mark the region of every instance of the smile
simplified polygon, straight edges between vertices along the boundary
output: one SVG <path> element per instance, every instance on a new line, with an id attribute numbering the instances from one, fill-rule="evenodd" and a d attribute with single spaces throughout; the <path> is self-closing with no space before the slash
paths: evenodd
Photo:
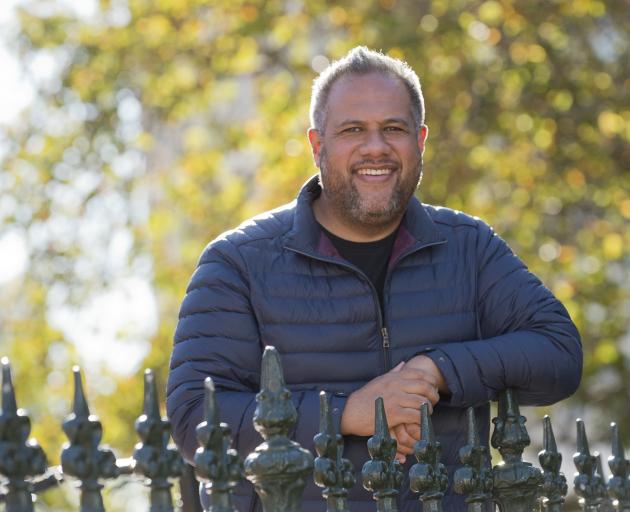
<path id="1" fill-rule="evenodd" d="M 367 169 L 363 168 L 365 169 L 359 169 L 356 173 L 360 175 L 377 176 L 388 175 L 392 173 L 394 171 L 391 169 Z"/>

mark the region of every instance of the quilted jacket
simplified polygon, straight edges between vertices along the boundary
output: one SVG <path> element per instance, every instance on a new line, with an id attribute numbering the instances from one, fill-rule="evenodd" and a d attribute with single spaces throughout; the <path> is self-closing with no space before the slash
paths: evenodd
<path id="1" fill-rule="evenodd" d="M 441 370 L 452 393 L 436 405 L 432 420 L 450 478 L 458 464 L 457 452 L 466 442 L 465 408 L 475 405 L 481 438 L 487 443 L 489 432 L 489 404 L 504 387 L 516 387 L 521 405 L 543 405 L 558 401 L 575 392 L 581 378 L 582 356 L 580 337 L 565 308 L 486 223 L 457 211 L 425 205 L 412 198 L 398 232 L 389 264 L 384 291 L 384 315 L 380 310 L 377 292 L 365 274 L 341 257 L 316 223 L 310 203 L 321 192 L 316 177 L 308 181 L 294 202 L 250 220 L 214 240 L 204 250 L 183 301 L 174 340 L 167 394 L 167 411 L 172 422 L 174 439 L 189 462 L 196 448 L 195 427 L 202 419 L 203 380 L 209 375 L 214 379 L 222 419 L 231 426 L 236 449 L 244 457 L 262 441 L 251 424 L 260 378 L 260 358 L 265 345 L 274 345 L 281 354 L 287 386 L 300 415 L 292 437 L 313 452 L 313 437 L 318 431 L 319 390 L 332 394 L 331 408 L 338 426 L 347 396 L 365 383 L 419 353 L 429 355 Z M 352 461 L 357 473 L 368 458 L 365 438 L 346 435 L 344 456 Z M 359 473 L 356 486 L 350 491 L 349 506 L 354 512 L 373 511 L 374 500 L 362 487 Z M 238 487 L 234 503 L 241 512 L 262 510 L 248 482 Z M 325 511 L 320 489 L 310 482 L 304 493 L 303 512 Z M 401 512 L 418 510 L 418 498 L 405 487 L 398 500 Z M 463 500 L 449 490 L 444 502 L 444 510 L 464 510 Z M 405 472 L 416 461 L 408 457 Z"/>

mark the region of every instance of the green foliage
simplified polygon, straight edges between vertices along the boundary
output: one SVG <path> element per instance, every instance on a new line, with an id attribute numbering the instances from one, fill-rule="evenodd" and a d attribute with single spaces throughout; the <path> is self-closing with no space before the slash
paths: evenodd
<path id="1" fill-rule="evenodd" d="M 157 0 L 102 1 L 91 19 L 24 6 L 19 15 L 21 31 L 15 47 L 27 67 L 43 56 L 58 63 L 58 74 L 39 83 L 36 101 L 21 123 L 6 130 L 7 152 L 0 173 L 0 198 L 15 197 L 14 208 L 3 212 L 2 229 L 16 228 L 29 235 L 30 271 L 0 295 L 2 329 L 0 346 L 14 361 L 19 401 L 33 412 L 36 434 L 54 461 L 61 448 L 59 421 L 70 407 L 70 365 L 77 353 L 50 325 L 51 309 L 83 303 L 96 292 L 114 286 L 116 274 L 105 257 L 116 231 L 132 235 L 132 250 L 116 265 L 150 278 L 158 301 L 159 324 L 144 364 L 154 368 L 159 382 L 164 383 L 178 306 L 204 243 L 249 216 L 292 199 L 300 185 L 314 172 L 306 137 L 310 85 L 316 69 L 360 43 L 406 59 L 422 78 L 430 135 L 425 156 L 425 176 L 420 192 L 423 200 L 467 211 L 488 220 L 565 304 L 582 332 L 586 359 L 584 381 L 574 403 L 601 413 L 602 422 L 630 423 L 625 381 L 630 361 L 630 257 L 626 248 L 630 243 L 630 129 L 627 1 L 519 2 L 512 0 L 399 0 L 324 2 Z M 127 456 L 136 438 L 131 426 L 141 407 L 141 376 L 123 377 L 103 367 L 100 379 L 116 379 L 113 389 L 87 374 L 91 404 L 105 422 L 105 439 Z"/>

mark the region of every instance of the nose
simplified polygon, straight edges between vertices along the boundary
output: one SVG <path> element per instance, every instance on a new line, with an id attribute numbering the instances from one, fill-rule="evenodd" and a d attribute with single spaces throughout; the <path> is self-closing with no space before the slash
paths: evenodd
<path id="1" fill-rule="evenodd" d="M 360 148 L 360 155 L 365 156 L 376 157 L 389 154 L 391 152 L 391 148 L 381 130 L 368 130 L 366 133 Z"/>

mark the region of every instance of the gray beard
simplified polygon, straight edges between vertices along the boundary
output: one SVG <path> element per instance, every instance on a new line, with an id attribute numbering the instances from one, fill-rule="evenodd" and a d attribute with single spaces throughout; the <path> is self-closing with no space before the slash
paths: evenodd
<path id="1" fill-rule="evenodd" d="M 379 210 L 369 209 L 362 199 L 358 191 L 351 181 L 341 184 L 335 180 L 329 180 L 330 173 L 325 150 L 321 150 L 319 162 L 320 174 L 320 184 L 337 216 L 344 219 L 350 224 L 360 225 L 366 227 L 380 228 L 388 225 L 396 219 L 401 219 L 414 192 L 420 186 L 423 170 L 423 159 L 421 155 L 412 177 L 398 182 L 392 193 L 387 205 Z"/>

